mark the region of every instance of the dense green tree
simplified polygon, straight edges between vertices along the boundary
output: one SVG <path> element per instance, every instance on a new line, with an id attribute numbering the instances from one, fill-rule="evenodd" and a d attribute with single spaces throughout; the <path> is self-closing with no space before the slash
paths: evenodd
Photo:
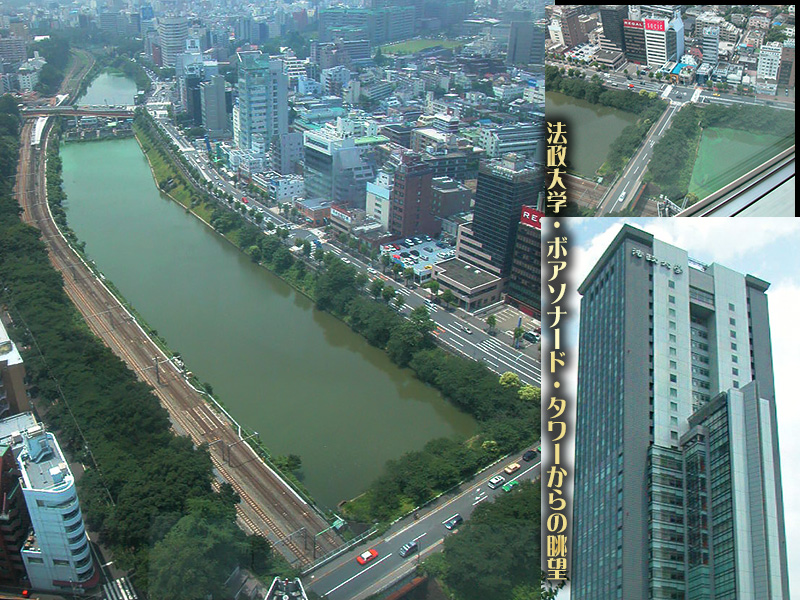
<path id="1" fill-rule="evenodd" d="M 375 297 L 375 298 L 379 298 L 382 294 L 384 286 L 384 282 L 381 278 L 376 278 L 371 282 L 369 290 L 371 295 Z"/>
<path id="2" fill-rule="evenodd" d="M 396 294 L 396 291 L 394 287 L 389 285 L 384 287 L 382 291 L 382 296 L 384 301 L 388 303 L 393 299 Z"/>

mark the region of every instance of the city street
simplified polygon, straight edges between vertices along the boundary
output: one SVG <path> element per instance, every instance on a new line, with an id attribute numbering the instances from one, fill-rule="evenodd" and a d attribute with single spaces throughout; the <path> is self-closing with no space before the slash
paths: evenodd
<path id="1" fill-rule="evenodd" d="M 466 521 L 477 506 L 486 501 L 493 501 L 496 496 L 516 492 L 513 488 L 507 493 L 499 487 L 492 489 L 487 486 L 489 479 L 498 474 L 502 474 L 506 483 L 512 480 L 537 480 L 540 475 L 539 456 L 532 462 L 523 462 L 519 455 L 514 455 L 487 469 L 464 485 L 454 494 L 445 495 L 433 504 L 418 511 L 419 520 L 408 517 L 389 529 L 380 539 L 358 546 L 307 576 L 304 581 L 305 586 L 328 600 L 362 600 L 380 591 L 414 570 L 417 563 L 432 553 L 440 551 L 445 537 L 456 532 L 457 528 L 449 531 L 443 523 L 458 514 Z M 404 558 L 399 555 L 400 546 L 415 540 L 419 546 L 419 551 Z M 378 555 L 364 566 L 360 565 L 355 558 L 369 549 L 375 549 Z M 503 471 L 504 467 L 516 461 L 522 468 L 512 475 L 506 475 Z"/>

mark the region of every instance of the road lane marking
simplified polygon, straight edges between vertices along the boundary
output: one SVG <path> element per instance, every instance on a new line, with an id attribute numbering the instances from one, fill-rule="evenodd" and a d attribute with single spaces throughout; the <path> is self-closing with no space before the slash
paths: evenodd
<path id="1" fill-rule="evenodd" d="M 443 523 L 442 524 L 448 523 L 447 522 L 456 517 L 459 516 L 459 513 L 457 513 L 448 518 L 441 522 Z"/>
<path id="2" fill-rule="evenodd" d="M 472 505 L 475 506 L 482 501 L 487 499 L 488 497 L 489 496 L 485 496 L 481 498 L 474 502 L 473 503 Z"/>
<path id="3" fill-rule="evenodd" d="M 418 541 L 420 539 L 426 535 L 427 535 L 427 532 L 425 532 L 420 535 L 412 540 L 414 542 Z"/>
<path id="4" fill-rule="evenodd" d="M 373 564 L 360 572 L 341 583 L 324 594 L 322 596 L 327 596 L 361 575 L 362 575 L 382 562 L 392 556 L 392 552 Z"/>

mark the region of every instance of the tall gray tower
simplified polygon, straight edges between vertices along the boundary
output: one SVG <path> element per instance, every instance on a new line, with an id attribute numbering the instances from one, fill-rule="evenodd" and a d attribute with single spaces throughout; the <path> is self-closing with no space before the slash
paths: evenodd
<path id="1" fill-rule="evenodd" d="M 686 251 L 655 239 L 652 235 L 626 224 L 581 285 L 581 307 L 576 444 L 572 597 L 576 600 L 785 600 L 789 598 L 784 525 L 766 282 L 716 264 L 704 265 L 690 259 Z"/>

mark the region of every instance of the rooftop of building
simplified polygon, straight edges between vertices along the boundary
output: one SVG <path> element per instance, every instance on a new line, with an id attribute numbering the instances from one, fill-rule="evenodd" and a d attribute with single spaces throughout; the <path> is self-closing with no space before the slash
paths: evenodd
<path id="1" fill-rule="evenodd" d="M 0 362 L 6 362 L 10 366 L 22 363 L 22 359 L 16 346 L 10 338 L 2 322 L 0 320 Z"/>
<path id="2" fill-rule="evenodd" d="M 299 198 L 295 201 L 308 209 L 316 209 L 328 207 L 332 205 L 332 200 L 327 199 L 319 197 L 317 198 Z"/>
<path id="3" fill-rule="evenodd" d="M 22 473 L 25 488 L 40 490 L 50 490 L 72 481 L 72 475 L 54 435 L 46 430 L 43 424 L 37 422 L 32 413 L 26 412 L 3 419 L 0 423 L 0 443 L 11 445 Z"/>
<path id="4" fill-rule="evenodd" d="M 457 258 L 453 258 L 437 264 L 438 277 L 443 276 L 457 282 L 467 289 L 473 289 L 490 283 L 499 279 L 496 275 L 480 267 L 476 267 Z"/>

